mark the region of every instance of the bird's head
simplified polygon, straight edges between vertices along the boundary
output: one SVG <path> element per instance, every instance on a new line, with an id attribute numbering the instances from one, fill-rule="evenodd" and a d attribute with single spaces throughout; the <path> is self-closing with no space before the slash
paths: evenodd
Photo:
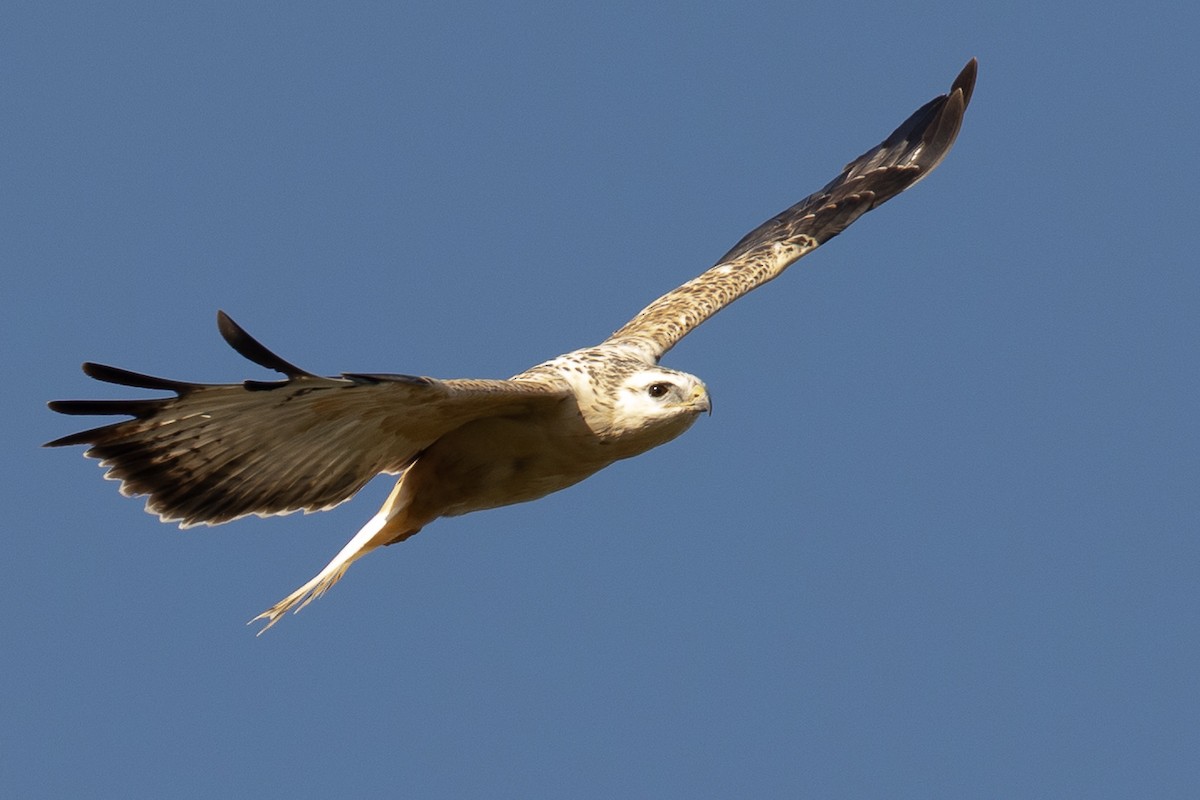
<path id="1" fill-rule="evenodd" d="M 617 385 L 612 409 L 611 432 L 622 438 L 628 437 L 647 440 L 647 449 L 675 438 L 688 429 L 702 412 L 711 413 L 711 401 L 705 384 L 693 375 L 661 367 L 655 365 L 629 373 Z"/>

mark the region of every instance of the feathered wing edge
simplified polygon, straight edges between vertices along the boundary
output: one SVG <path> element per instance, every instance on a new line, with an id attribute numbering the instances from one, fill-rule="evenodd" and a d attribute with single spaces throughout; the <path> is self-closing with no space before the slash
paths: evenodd
<path id="1" fill-rule="evenodd" d="M 280 358 L 220 312 L 217 324 L 225 341 L 245 358 L 287 376 L 281 381 L 248 381 L 238 384 L 208 384 L 171 380 L 95 363 L 84 363 L 84 372 L 95 379 L 124 386 L 173 392 L 173 396 L 148 399 L 51 401 L 51 410 L 70 415 L 128 415 L 129 419 L 61 437 L 44 446 L 90 445 L 84 455 L 99 459 L 126 496 L 148 495 L 147 510 L 166 521 L 180 521 L 182 525 L 217 524 L 253 514 L 261 516 L 327 509 L 347 500 L 379 472 L 398 472 L 442 433 L 472 418 L 548 407 L 568 394 L 564 388 L 534 381 L 439 380 L 409 375 L 349 373 L 333 378 L 316 376 Z"/>
<path id="2" fill-rule="evenodd" d="M 940 164 L 953 146 L 972 95 L 977 73 L 977 60 L 971 59 L 957 76 L 948 93 L 933 99 L 917 110 L 884 141 L 848 164 L 833 181 L 748 233 L 712 268 L 653 302 L 607 340 L 633 345 L 656 360 L 690 331 L 737 298 L 780 275 L 791 264 L 844 230 L 859 217 L 919 182 Z"/>
<path id="3" fill-rule="evenodd" d="M 144 419 L 169 404 L 200 389 L 216 387 L 222 385 L 182 381 L 158 377 L 93 362 L 84 362 L 81 369 L 87 376 L 102 382 L 129 387 L 174 392 L 177 397 L 128 400 L 59 400 L 47 402 L 48 408 L 61 414 L 91 416 L 127 415 L 140 419 Z M 251 336 L 223 311 L 218 311 L 218 329 L 225 341 L 243 357 L 259 365 L 293 378 L 302 377 L 319 378 L 313 374 L 294 366 L 271 351 Z M 107 432 L 124 423 L 115 423 L 68 435 L 46 443 L 43 447 L 55 447 L 90 444 Z M 269 383 L 256 381 L 248 381 L 242 384 L 248 388 L 276 386 L 284 382 Z"/>
<path id="4" fill-rule="evenodd" d="M 127 496 L 148 495 L 146 510 L 159 516 L 162 521 L 179 521 L 183 527 L 199 524 L 217 524 L 253 514 L 264 516 L 330 508 L 351 497 L 379 471 L 380 463 L 358 463 L 352 458 L 334 458 L 325 473 L 312 477 L 246 443 L 271 438 L 270 432 L 260 433 L 255 428 L 271 429 L 273 418 L 244 418 L 246 406 L 272 416 L 285 407 L 292 412 L 298 404 L 291 401 L 309 393 L 359 385 L 377 385 L 388 379 L 411 385 L 430 385 L 433 380 L 411 376 L 347 375 L 340 378 L 323 378 L 293 365 L 261 344 L 220 310 L 217 320 L 219 333 L 233 349 L 248 360 L 286 376 L 280 381 L 247 380 L 239 384 L 211 384 L 173 380 L 88 361 L 81 366 L 86 375 L 100 381 L 128 387 L 173 392 L 171 397 L 119 400 L 60 400 L 47 403 L 50 410 L 69 415 L 128 415 L 129 419 L 81 431 L 44 444 L 48 447 L 90 445 L 84 456 L 99 459 L 108 478 L 121 481 L 121 492 Z M 224 411 L 221 421 L 211 421 L 209 411 Z M 279 485 L 271 487 L 265 476 L 269 472 Z"/>
<path id="5" fill-rule="evenodd" d="M 266 368 L 280 373 L 290 378 L 308 377 L 312 378 L 319 377 L 292 364 L 271 351 L 251 336 L 224 312 L 219 310 L 217 314 L 218 329 L 222 337 L 232 348 L 246 359 Z"/>

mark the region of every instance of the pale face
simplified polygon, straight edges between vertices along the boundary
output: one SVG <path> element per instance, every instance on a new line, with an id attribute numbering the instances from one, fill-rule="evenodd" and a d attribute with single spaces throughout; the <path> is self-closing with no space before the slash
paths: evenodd
<path id="1" fill-rule="evenodd" d="M 689 427 L 700 413 L 712 411 L 706 386 L 696 376 L 656 366 L 633 373 L 622 382 L 615 399 L 613 428 L 625 435 L 643 433 L 665 441 L 678 435 Z"/>

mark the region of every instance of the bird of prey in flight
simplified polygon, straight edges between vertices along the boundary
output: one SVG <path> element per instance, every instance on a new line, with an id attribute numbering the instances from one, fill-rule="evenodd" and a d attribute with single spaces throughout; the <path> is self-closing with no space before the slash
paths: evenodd
<path id="1" fill-rule="evenodd" d="M 661 366 L 659 361 L 682 337 L 737 298 L 780 275 L 788 266 L 844 230 L 859 217 L 926 177 L 946 156 L 957 137 L 975 82 L 978 63 L 972 58 L 946 93 L 924 104 L 881 143 L 847 165 L 829 184 L 749 232 L 709 270 L 657 299 L 601 343 L 556 357 L 506 380 L 470 379 L 443 380 L 406 375 L 346 373 L 336 377 L 318 376 L 296 366 L 266 348 L 220 311 L 217 320 L 221 336 L 243 357 L 283 376 L 280 380 L 208 385 L 156 377 L 89 362 L 83 372 L 100 381 L 172 394 L 151 399 L 52 401 L 49 408 L 70 415 L 128 415 L 128 419 L 56 439 L 47 446 L 89 445 L 84 455 L 98 459 L 126 496 L 147 495 L 146 510 L 183 527 L 224 523 L 249 515 L 267 516 L 329 509 L 347 500 L 380 472 L 400 476 L 382 507 L 318 574 L 256 618 L 266 630 L 290 609 L 298 610 L 330 588 L 354 561 L 379 547 L 403 541 L 436 519 L 536 499 L 579 482 L 617 460 L 633 457 L 678 437 L 711 407 L 706 385 L 695 376 Z"/>

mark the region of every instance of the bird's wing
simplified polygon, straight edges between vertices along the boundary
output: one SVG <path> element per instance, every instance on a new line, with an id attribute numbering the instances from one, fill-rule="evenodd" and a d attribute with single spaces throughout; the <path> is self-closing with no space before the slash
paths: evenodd
<path id="1" fill-rule="evenodd" d="M 946 156 L 957 137 L 975 82 L 978 63 L 973 59 L 960 71 L 949 92 L 926 103 L 880 144 L 853 161 L 828 185 L 751 231 L 709 270 L 653 302 L 607 340 L 634 346 L 658 360 L 686 334 L 734 300 L 782 273 L 789 265 L 839 233 L 864 214 L 908 188 L 929 174 Z"/>
<path id="2" fill-rule="evenodd" d="M 344 374 L 339 377 L 319 377 L 293 366 L 261 345 L 221 312 L 217 318 L 222 335 L 242 356 L 285 375 L 286 380 L 232 384 L 200 384 L 163 379 L 93 363 L 83 364 L 84 372 L 97 380 L 132 387 L 174 392 L 172 397 L 130 400 L 71 400 L 50 402 L 50 409 L 72 415 L 131 415 L 131 419 L 59 438 L 46 446 L 91 445 L 84 455 L 99 459 L 127 496 L 148 495 L 147 510 L 183 525 L 216 524 L 252 514 L 261 516 L 327 509 L 351 497 L 377 473 L 402 471 L 418 454 L 445 433 L 473 419 L 549 411 L 572 395 L 566 385 L 534 380 L 444 380 L 392 374 Z"/>

